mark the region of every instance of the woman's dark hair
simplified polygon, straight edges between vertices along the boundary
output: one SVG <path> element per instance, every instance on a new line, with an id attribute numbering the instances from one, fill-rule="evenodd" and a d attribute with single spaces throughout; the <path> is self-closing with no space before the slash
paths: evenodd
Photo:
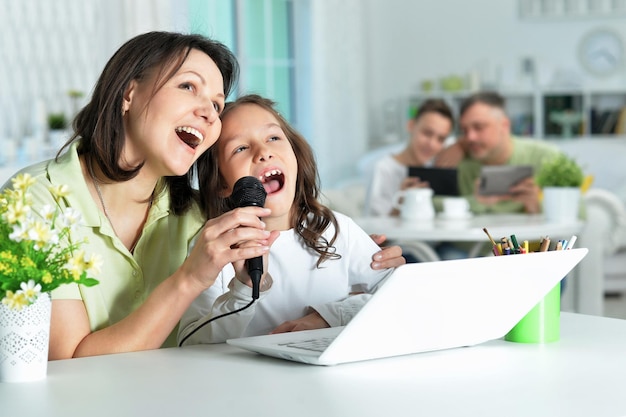
<path id="1" fill-rule="evenodd" d="M 294 201 L 290 215 L 290 225 L 302 239 L 305 245 L 319 254 L 318 267 L 327 259 L 338 259 L 342 257 L 335 252 L 334 243 L 339 232 L 339 226 L 336 218 L 331 210 L 319 202 L 319 176 L 313 151 L 306 139 L 293 128 L 289 124 L 275 108 L 275 102 L 257 95 L 252 94 L 243 96 L 232 102 L 227 103 L 221 117 L 224 122 L 232 110 L 244 105 L 256 105 L 269 112 L 275 117 L 290 143 L 296 157 L 298 168 Z M 217 143 L 197 159 L 197 167 L 200 198 L 200 206 L 204 214 L 208 219 L 216 217 L 230 210 L 229 197 L 218 196 L 218 191 L 227 188 L 224 179 L 219 172 Z M 329 241 L 321 235 L 332 223 L 335 233 Z"/>
<path id="2" fill-rule="evenodd" d="M 454 126 L 454 118 L 453 113 L 449 105 L 442 99 L 435 98 L 431 98 L 426 100 L 420 104 L 418 109 L 416 113 L 413 118 L 413 120 L 418 120 L 424 115 L 428 113 L 436 113 L 444 117 L 450 121 L 452 126 Z"/>
<path id="3" fill-rule="evenodd" d="M 88 168 L 93 170 L 93 164 L 97 164 L 105 177 L 112 181 L 126 181 L 136 176 L 143 163 L 129 169 L 122 168 L 119 163 L 124 144 L 125 136 L 122 111 L 123 107 L 123 96 L 130 83 L 134 80 L 141 81 L 156 73 L 153 95 L 178 71 L 193 48 L 205 53 L 215 62 L 223 78 L 224 95 L 228 96 L 235 84 L 239 71 L 237 60 L 230 50 L 220 42 L 206 38 L 202 35 L 155 31 L 139 35 L 131 39 L 121 46 L 107 63 L 95 86 L 90 102 L 77 114 L 73 122 L 74 134 L 58 153 L 57 158 L 66 147 L 79 138 L 78 153 L 84 156 Z M 182 214 L 189 208 L 196 195 L 191 186 L 190 173 L 180 176 L 166 177 L 157 193 L 168 187 L 170 194 L 170 206 L 175 214 Z"/>

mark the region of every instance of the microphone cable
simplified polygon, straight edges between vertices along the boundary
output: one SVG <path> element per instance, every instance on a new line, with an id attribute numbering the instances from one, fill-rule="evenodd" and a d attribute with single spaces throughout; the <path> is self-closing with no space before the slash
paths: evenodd
<path id="1" fill-rule="evenodd" d="M 218 319 L 234 314 L 238 313 L 252 306 L 256 300 L 254 297 L 248 304 L 240 308 L 208 319 L 203 322 L 195 328 L 181 340 L 178 346 L 182 347 L 185 342 L 194 334 L 200 329 L 206 325 Z"/>

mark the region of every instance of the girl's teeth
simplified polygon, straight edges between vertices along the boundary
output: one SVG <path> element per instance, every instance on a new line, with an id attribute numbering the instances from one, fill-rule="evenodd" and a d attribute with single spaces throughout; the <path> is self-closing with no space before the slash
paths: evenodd
<path id="1" fill-rule="evenodd" d="M 276 169 L 274 170 L 268 171 L 262 175 L 260 179 L 263 179 L 263 177 L 267 178 L 273 176 L 273 175 L 277 175 L 281 174 L 281 171 Z"/>

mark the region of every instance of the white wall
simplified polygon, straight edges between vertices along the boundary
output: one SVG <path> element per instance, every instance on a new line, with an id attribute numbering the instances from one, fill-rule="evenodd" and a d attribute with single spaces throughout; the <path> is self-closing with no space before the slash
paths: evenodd
<path id="1" fill-rule="evenodd" d="M 298 15 L 298 30 L 304 31 L 310 25 L 311 38 L 303 42 L 303 50 L 296 49 L 296 58 L 304 84 L 297 93 L 301 99 L 298 126 L 312 143 L 318 158 L 323 185 L 329 186 L 356 173 L 355 163 L 366 150 L 380 143 L 389 104 L 417 90 L 421 80 L 455 74 L 464 76 L 473 71 L 480 73 L 483 80 L 494 81 L 510 86 L 517 82 L 522 57 L 533 57 L 543 81 L 547 81 L 558 68 L 584 74 L 577 60 L 577 45 L 585 33 L 596 27 L 609 27 L 619 32 L 626 40 L 626 18 L 591 18 L 532 20 L 519 20 L 518 0 L 294 0 L 295 7 L 304 12 Z M 0 0 L 0 52 L 0 140 L 28 135 L 32 130 L 34 104 L 30 97 L 42 97 L 49 111 L 68 108 L 67 89 L 74 88 L 89 92 L 104 63 L 121 43 L 137 33 L 152 29 L 187 30 L 186 0 L 57 0 L 51 3 L 46 0 Z M 583 79 L 588 86 L 608 88 L 626 87 L 626 67 L 621 74 L 604 80 Z M 78 50 L 68 50 L 68 36 L 78 40 Z M 28 58 L 36 55 L 34 67 Z M 311 56 L 301 56 L 308 49 Z"/>
<path id="2" fill-rule="evenodd" d="M 368 93 L 369 141 L 375 144 L 382 133 L 381 109 L 386 102 L 419 91 L 419 82 L 425 79 L 437 79 L 449 75 L 466 75 L 473 71 L 480 73 L 484 81 L 497 82 L 499 87 L 510 88 L 524 86 L 520 78 L 522 58 L 529 57 L 534 59 L 540 84 L 548 84 L 556 72 L 563 71 L 579 76 L 586 87 L 605 88 L 626 87 L 626 68 L 624 64 L 622 73 L 602 80 L 586 75 L 578 60 L 578 45 L 584 35 L 593 28 L 604 27 L 618 31 L 626 42 L 626 19 L 623 13 L 616 15 L 622 17 L 560 17 L 526 20 L 519 18 L 518 0 L 443 0 L 434 2 L 403 0 L 365 0 L 365 7 L 367 54 L 366 60 L 367 78 L 364 88 Z"/>
<path id="3" fill-rule="evenodd" d="M 519 0 L 444 0 L 433 2 L 406 0 L 365 0 L 357 1 L 319 0 L 312 3 L 313 54 L 311 59 L 314 97 L 311 106 L 314 115 L 313 130 L 307 132 L 318 156 L 323 186 L 331 186 L 356 174 L 356 162 L 364 152 L 382 144 L 389 116 L 401 121 L 406 111 L 399 100 L 419 91 L 420 81 L 427 79 L 439 80 L 443 76 L 478 74 L 484 83 L 502 89 L 533 88 L 528 78 L 523 79 L 522 58 L 532 58 L 535 64 L 538 85 L 547 86 L 555 80 L 578 80 L 587 88 L 626 88 L 626 65 L 619 75 L 601 79 L 592 77 L 585 73 L 578 60 L 578 45 L 584 35 L 593 28 L 604 27 L 618 31 L 626 43 L 626 16 L 624 12 L 614 15 L 520 19 Z"/>
<path id="4" fill-rule="evenodd" d="M 0 77 L 0 140 L 5 146 L 0 147 L 0 163 L 11 163 L 16 156 L 8 153 L 25 141 L 30 141 L 39 146 L 47 129 L 46 117 L 48 113 L 64 112 L 70 120 L 76 110 L 84 105 L 105 63 L 121 44 L 136 34 L 151 30 L 173 30 L 183 20 L 185 24 L 187 19 L 181 16 L 186 10 L 178 0 L 39 0 L 0 0 Z M 69 89 L 84 92 L 84 97 L 73 103 L 68 94 Z M 38 155 L 30 155 L 29 159 L 37 159 Z"/>
<path id="5" fill-rule="evenodd" d="M 367 78 L 364 70 L 367 45 L 363 41 L 363 24 L 365 17 L 361 0 L 345 0 L 341 1 L 311 1 L 311 25 L 312 29 L 311 50 L 311 96 L 310 107 L 312 111 L 311 125 L 303 132 L 313 145 L 323 185 L 331 184 L 340 180 L 353 172 L 355 159 L 367 149 L 367 102 L 368 91 L 364 87 L 367 83 Z"/>

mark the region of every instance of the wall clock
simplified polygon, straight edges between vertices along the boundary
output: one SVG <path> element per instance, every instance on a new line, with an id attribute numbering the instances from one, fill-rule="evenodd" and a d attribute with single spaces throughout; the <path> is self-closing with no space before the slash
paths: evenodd
<path id="1" fill-rule="evenodd" d="M 578 53 L 579 59 L 584 69 L 593 76 L 603 77 L 615 74 L 623 68 L 624 56 L 624 45 L 621 36 L 613 30 L 601 28 L 593 30 L 585 35 L 580 41 Z"/>

